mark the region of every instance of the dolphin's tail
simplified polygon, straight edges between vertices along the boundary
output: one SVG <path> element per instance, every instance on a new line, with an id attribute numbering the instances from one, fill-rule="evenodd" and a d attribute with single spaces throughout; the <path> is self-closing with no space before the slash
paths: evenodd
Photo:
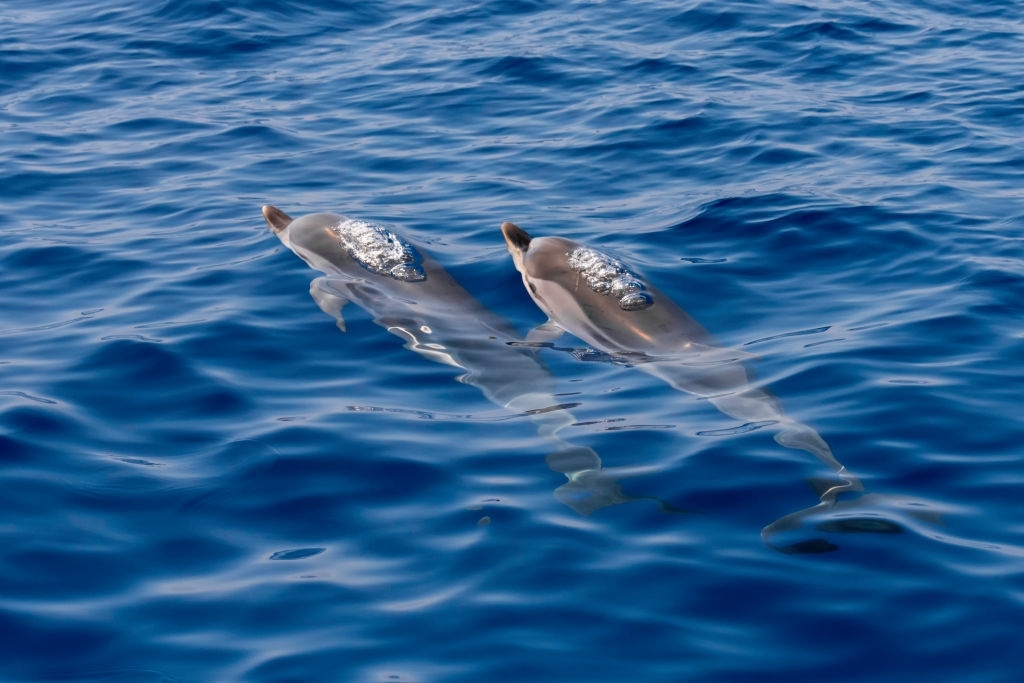
<path id="1" fill-rule="evenodd" d="M 819 494 L 822 501 L 834 500 L 839 493 L 849 491 L 859 492 L 864 490 L 863 484 L 857 479 L 848 473 L 845 467 L 836 459 L 827 443 L 816 431 L 809 427 L 795 422 L 790 422 L 781 428 L 776 434 L 774 438 L 780 445 L 790 448 L 804 450 L 814 455 L 822 462 L 835 471 L 840 479 L 820 487 Z"/>
<path id="2" fill-rule="evenodd" d="M 809 452 L 831 468 L 838 471 L 844 466 L 836 459 L 827 443 L 817 432 L 808 426 L 797 423 L 783 423 L 783 425 L 775 435 L 775 440 L 784 447 L 803 450 Z"/>

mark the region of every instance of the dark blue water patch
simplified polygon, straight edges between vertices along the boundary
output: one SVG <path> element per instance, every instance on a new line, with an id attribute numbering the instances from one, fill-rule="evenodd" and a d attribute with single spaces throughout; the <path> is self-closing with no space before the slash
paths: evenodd
<path id="1" fill-rule="evenodd" d="M 262 500 L 280 500 L 281 505 L 345 507 L 344 499 L 354 496 L 358 499 L 384 501 L 415 497 L 421 487 L 430 488 L 442 486 L 448 475 L 442 466 L 423 463 L 396 454 L 388 456 L 384 451 L 374 451 L 374 458 L 362 457 L 354 435 L 346 435 L 344 430 L 330 431 L 299 425 L 284 424 L 274 430 L 273 436 L 263 439 L 279 455 L 272 462 L 268 470 L 253 478 L 247 485 L 255 489 L 250 496 L 233 500 L 221 500 L 218 505 L 244 506 Z M 287 515 L 279 515 L 282 522 L 294 518 Z"/>
<path id="2" fill-rule="evenodd" d="M 94 621 L 62 619 L 38 615 L 16 614 L 5 611 L 0 617 L 0 629 L 9 634 L 0 646 L 0 652 L 7 663 L 4 668 L 9 676 L 34 678 L 39 676 L 60 678 L 69 671 L 58 663 L 50 663 L 46 665 L 26 664 L 26 653 L 43 653 L 52 651 L 55 643 L 60 643 L 63 662 L 73 662 L 77 665 L 102 665 L 104 654 L 117 641 L 116 629 L 99 626 Z"/>
<path id="3" fill-rule="evenodd" d="M 380 25 L 388 16 L 383 6 L 353 2 L 323 4 L 280 1 L 261 2 L 256 6 L 242 8 L 228 7 L 201 0 L 182 3 L 169 2 L 157 7 L 145 21 L 159 21 L 180 31 L 181 41 L 139 40 L 128 44 L 134 49 L 156 49 L 157 53 L 177 57 L 211 59 L 226 55 L 233 60 L 235 56 L 281 47 L 295 41 L 309 40 L 314 35 L 326 32 L 339 34 Z"/>
<path id="4" fill-rule="evenodd" d="M 103 258 L 98 254 L 86 252 L 79 248 L 67 245 L 51 244 L 52 245 L 25 247 L 4 255 L 3 266 L 8 278 L 23 272 L 35 269 L 61 273 L 63 277 L 72 276 L 81 271 L 86 271 Z"/>
<path id="5" fill-rule="evenodd" d="M 188 357 L 195 363 L 207 366 L 244 369 L 254 364 L 262 365 L 272 375 L 276 369 L 289 368 L 297 349 L 300 353 L 312 355 L 317 351 L 327 356 L 332 355 L 330 348 L 318 347 L 315 342 L 306 338 L 301 330 L 285 331 L 276 329 L 265 321 L 260 321 L 260 328 L 255 328 L 251 325 L 229 320 L 204 329 L 194 329 L 185 334 L 180 335 L 178 343 Z M 320 323 L 317 328 L 326 327 Z"/>
<path id="6" fill-rule="evenodd" d="M 860 37 L 856 29 L 848 28 L 845 23 L 841 24 L 833 21 L 815 21 L 811 23 L 790 25 L 773 37 L 780 39 L 784 43 L 798 43 L 802 41 L 808 41 L 815 43 L 820 41 L 851 42 L 855 43 L 860 42 Z"/>
<path id="7" fill-rule="evenodd" d="M 42 540 L 33 547 L 17 547 L 10 550 L 9 558 L 13 566 L 18 567 L 18 576 L 6 571 L 5 583 L 15 588 L 25 599 L 54 600 L 69 600 L 83 596 L 115 593 L 127 588 L 138 568 L 123 556 L 121 548 L 111 547 L 101 550 L 70 546 L 65 538 L 61 543 L 52 545 Z M 69 563 L 75 565 L 76 571 L 70 576 L 66 576 Z M 35 528 L 36 533 L 43 531 Z"/>
<path id="8" fill-rule="evenodd" d="M 1015 3 L 1009 0 L 1001 0 L 979 7 L 963 8 L 948 0 L 932 0 L 923 4 L 923 7 L 936 13 L 944 15 L 952 20 L 969 18 L 978 19 L 1020 18 L 1020 7 Z"/>
<path id="9" fill-rule="evenodd" d="M 220 18 L 233 18 L 236 14 L 236 10 L 206 0 L 194 0 L 180 3 L 166 2 L 156 8 L 152 15 L 156 18 L 174 23 L 188 24 L 193 22 L 201 23 Z M 268 3 L 272 7 L 274 3 Z"/>
<path id="10" fill-rule="evenodd" d="M 819 155 L 803 150 L 791 148 L 775 148 L 775 149 L 763 151 L 753 155 L 750 159 L 751 163 L 767 164 L 772 166 L 776 166 L 784 164 L 791 164 L 812 159 Z"/>
<path id="11" fill-rule="evenodd" d="M 824 203 L 780 197 L 731 198 L 713 201 L 699 214 L 657 236 L 660 241 L 670 237 L 684 244 L 707 243 L 709 237 L 721 248 L 713 253 L 731 254 L 738 267 L 748 268 L 762 276 L 772 269 L 771 259 L 778 263 L 807 264 L 807 268 L 840 282 L 856 272 L 859 264 L 879 264 L 875 277 L 885 280 L 900 280 L 908 275 L 908 268 L 920 268 L 918 262 L 904 263 L 904 254 L 920 255 L 929 243 L 916 218 L 892 213 L 875 206 L 849 206 L 840 208 Z M 730 269 L 715 269 L 720 280 L 728 279 Z M 742 257 L 753 252 L 759 255 L 756 261 Z M 742 222 L 736 222 L 736 216 L 743 216 Z"/>
<path id="12" fill-rule="evenodd" d="M 655 132 L 660 134 L 663 133 L 667 135 L 666 140 L 679 136 L 698 135 L 705 132 L 714 127 L 711 118 L 705 115 L 698 115 L 679 119 L 660 122 L 648 128 L 643 131 L 647 133 Z M 653 144 L 657 144 L 658 140 L 656 139 Z"/>
<path id="13" fill-rule="evenodd" d="M 28 111 L 37 116 L 59 115 L 69 110 L 82 110 L 99 109 L 103 107 L 105 103 L 99 101 L 95 95 L 89 94 L 65 93 L 60 93 L 41 97 L 34 100 L 32 106 Z"/>
<path id="14" fill-rule="evenodd" d="M 16 92 L 36 84 L 45 83 L 46 76 L 59 74 L 62 70 L 78 64 L 92 56 L 92 51 L 86 46 L 70 43 L 32 47 L 37 42 L 32 32 L 14 29 L 11 35 L 12 43 L 7 44 L 6 49 L 0 50 L 0 64 L 4 65 L 0 73 L 0 87 L 5 94 Z"/>
<path id="15" fill-rule="evenodd" d="M 154 139 L 161 140 L 206 130 L 210 130 L 211 126 L 206 123 L 162 117 L 142 117 L 113 123 L 104 130 L 104 134 L 112 138 L 123 139 Z"/>
<path id="16" fill-rule="evenodd" d="M 486 64 L 480 73 L 485 76 L 499 76 L 509 81 L 529 84 L 544 83 L 556 83 L 564 79 L 563 73 L 565 69 L 556 69 L 558 64 L 551 64 L 550 60 L 524 57 L 505 57 L 499 60 Z"/>
<path id="17" fill-rule="evenodd" d="M 722 32 L 727 34 L 731 30 L 737 28 L 744 23 L 744 13 L 730 10 L 723 10 L 715 11 L 709 8 L 701 7 L 696 7 L 684 11 L 669 18 L 666 23 L 683 29 L 688 33 L 707 33 Z"/>
<path id="18" fill-rule="evenodd" d="M 267 43 L 259 37 L 241 37 L 233 30 L 207 28 L 193 31 L 187 42 L 182 42 L 151 39 L 135 39 L 125 45 L 130 50 L 152 56 L 165 56 L 179 59 L 210 60 L 223 54 L 242 55 L 259 52 L 267 48 Z"/>
<path id="19" fill-rule="evenodd" d="M 124 339 L 106 342 L 97 350 L 70 366 L 64 376 L 53 387 L 54 393 L 96 415 L 129 422 L 156 415 L 169 422 L 191 418 L 223 418 L 232 414 L 238 414 L 246 409 L 246 398 L 197 373 L 185 358 L 168 350 L 164 345 Z M 108 378 L 109 382 L 97 383 L 91 379 L 98 372 Z"/>
<path id="20" fill-rule="evenodd" d="M 36 452 L 35 449 L 23 440 L 7 435 L 0 435 L 0 450 L 5 464 L 9 464 L 29 458 Z M 16 420 L 11 421 L 16 423 Z"/>
<path id="21" fill-rule="evenodd" d="M 0 411 L 0 426 L 4 433 L 0 434 L 0 461 L 5 472 L 10 472 L 15 481 L 21 476 L 22 468 L 46 467 L 48 463 L 60 458 L 66 442 L 74 440 L 81 432 L 82 426 L 62 408 L 51 406 L 32 406 L 17 405 Z M 9 501 L 9 505 L 14 508 L 13 502 Z"/>
<path id="22" fill-rule="evenodd" d="M 688 76 L 693 76 L 699 73 L 699 67 L 689 63 L 679 63 L 676 59 L 662 58 L 649 58 L 643 59 L 631 65 L 630 69 L 639 74 L 662 77 L 670 79 L 676 79 Z"/>
<path id="23" fill-rule="evenodd" d="M 81 430 L 81 424 L 76 424 L 75 420 L 58 406 L 56 401 L 46 401 L 51 405 L 29 406 L 16 406 L 3 411 L 2 416 L 3 422 L 10 434 L 24 437 L 45 436 L 59 440 L 63 438 L 68 438 Z"/>

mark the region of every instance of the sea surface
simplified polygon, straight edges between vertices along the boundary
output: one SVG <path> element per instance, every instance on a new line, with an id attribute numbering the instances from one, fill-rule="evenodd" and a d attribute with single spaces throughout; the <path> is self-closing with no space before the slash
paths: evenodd
<path id="1" fill-rule="evenodd" d="M 416 682 L 1021 681 L 1024 624 L 1024 5 L 1017 0 L 634 2 L 551 0 L 291 2 L 5 0 L 0 6 L 0 680 L 7 682 L 289 681 Z M 327 210 L 384 224 L 435 258 L 474 298 L 523 337 L 546 319 L 525 291 L 498 229 L 503 221 L 599 247 L 642 273 L 729 348 L 739 349 L 791 418 L 817 430 L 864 489 L 823 507 L 813 486 L 831 473 L 810 454 L 776 444 L 769 426 L 744 423 L 569 335 L 531 351 L 534 371 L 572 418 L 556 437 L 600 459 L 567 475 L 535 419 L 493 400 L 462 370 L 415 351 L 355 304 L 344 308 L 345 333 L 308 295 L 315 272 L 277 240 L 260 215 L 266 203 L 295 216 Z M 616 494 L 592 511 L 577 497 L 598 490 Z"/>

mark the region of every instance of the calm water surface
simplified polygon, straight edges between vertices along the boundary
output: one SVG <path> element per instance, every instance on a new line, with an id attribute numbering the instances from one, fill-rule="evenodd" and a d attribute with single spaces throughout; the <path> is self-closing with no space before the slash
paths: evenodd
<path id="1" fill-rule="evenodd" d="M 0 679 L 7 681 L 796 681 L 1019 680 L 1024 600 L 1024 426 L 1019 415 L 1024 358 L 1024 8 L 1019 2 L 597 2 L 260 2 L 238 7 L 199 1 L 144 3 L 8 0 L 0 10 Z M 555 491 L 567 482 L 533 420 L 495 404 L 457 370 L 412 352 L 356 306 L 346 307 L 344 334 L 307 294 L 314 272 L 277 242 L 259 212 L 269 202 L 294 215 L 327 210 L 388 223 L 433 255 L 472 295 L 521 335 L 544 321 L 515 272 L 498 230 L 502 220 L 598 246 L 637 268 L 728 346 L 742 349 L 792 417 L 815 428 L 867 490 L 764 541 L 761 528 L 818 502 L 811 485 L 826 473 L 817 461 L 646 375 L 565 338 L 538 353 L 540 377 L 573 411 L 559 437 L 601 456 L 601 485 L 622 490 L 620 502 L 583 515 Z"/>

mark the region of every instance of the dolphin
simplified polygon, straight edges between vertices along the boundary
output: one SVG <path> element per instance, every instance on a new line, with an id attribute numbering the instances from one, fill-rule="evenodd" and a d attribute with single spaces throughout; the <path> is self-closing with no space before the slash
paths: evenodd
<path id="1" fill-rule="evenodd" d="M 758 385 L 746 362 L 750 355 L 719 346 L 708 332 L 673 301 L 622 262 L 602 252 L 563 237 L 533 237 L 513 223 L 507 222 L 500 226 L 509 251 L 531 298 L 550 319 L 528 338 L 548 338 L 566 331 L 597 349 L 665 381 L 675 389 L 704 398 L 725 414 L 753 428 L 769 427 L 775 431 L 775 440 L 783 446 L 808 451 L 826 465 L 837 478 L 812 481 L 823 505 L 833 505 L 841 492 L 863 491 L 863 485 L 836 459 L 827 443 L 816 431 L 785 416 L 777 397 Z M 795 512 L 776 528 L 791 528 L 801 516 Z"/>
<path id="2" fill-rule="evenodd" d="M 263 217 L 282 243 L 314 269 L 325 274 L 311 281 L 310 293 L 322 310 L 335 319 L 340 330 L 346 331 L 341 309 L 350 301 L 370 313 L 374 322 L 405 341 L 406 347 L 429 359 L 463 370 L 458 380 L 478 388 L 490 402 L 529 417 L 537 426 L 538 432 L 557 449 L 546 457 L 549 466 L 569 479 L 554 492 L 559 500 L 584 515 L 600 508 L 635 499 L 622 493 L 615 479 L 603 471 L 600 457 L 592 449 L 563 441 L 556 432 L 576 421 L 568 410 L 572 405 L 560 403 L 553 392 L 551 375 L 509 325 L 467 292 L 438 262 L 387 226 L 331 213 L 312 214 L 293 219 L 277 207 L 262 206 Z"/>

